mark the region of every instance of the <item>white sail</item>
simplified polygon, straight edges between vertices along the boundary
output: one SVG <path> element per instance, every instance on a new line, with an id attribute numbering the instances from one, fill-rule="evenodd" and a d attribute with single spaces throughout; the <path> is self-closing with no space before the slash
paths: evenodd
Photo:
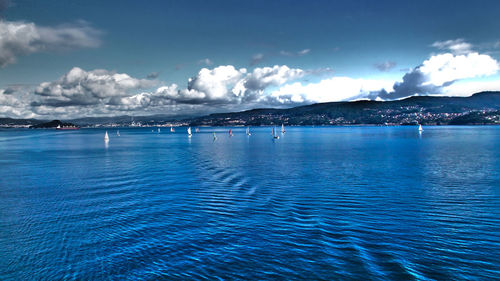
<path id="1" fill-rule="evenodd" d="M 422 132 L 423 130 L 422 125 L 419 125 L 419 129 L 418 127 L 419 132 Z"/>
<path id="2" fill-rule="evenodd" d="M 273 138 L 275 139 L 279 139 L 279 135 L 276 133 L 277 131 L 275 127 L 273 127 Z"/>
<path id="3" fill-rule="evenodd" d="M 118 137 L 119 136 L 120 136 L 119 130 L 118 129 L 116 133 Z"/>
<path id="4" fill-rule="evenodd" d="M 109 137 L 107 131 L 105 132 L 104 141 L 107 142 L 109 141 Z"/>
<path id="5" fill-rule="evenodd" d="M 157 132 L 160 133 L 160 128 L 158 128 Z"/>
<path id="6" fill-rule="evenodd" d="M 190 137 L 192 135 L 191 128 L 192 127 L 188 127 L 187 132 Z"/>
<path id="7" fill-rule="evenodd" d="M 246 133 L 249 137 L 251 134 L 248 126 L 246 129 Z"/>
<path id="8" fill-rule="evenodd" d="M 215 141 L 217 139 L 216 134 L 217 133 L 213 132 L 213 140 Z"/>
<path id="9" fill-rule="evenodd" d="M 282 124 L 281 132 L 284 133 L 285 133 L 285 131 L 284 124 Z"/>
<path id="10" fill-rule="evenodd" d="M 174 132 L 175 131 L 173 127 L 171 125 L 170 130 L 170 132 Z"/>

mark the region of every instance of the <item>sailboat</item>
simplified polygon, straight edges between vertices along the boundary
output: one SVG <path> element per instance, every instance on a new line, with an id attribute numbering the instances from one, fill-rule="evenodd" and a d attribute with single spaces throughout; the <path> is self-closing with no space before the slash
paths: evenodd
<path id="1" fill-rule="evenodd" d="M 174 128 L 173 127 L 172 125 L 170 128 L 170 132 L 175 132 Z"/>
<path id="2" fill-rule="evenodd" d="M 286 132 L 284 126 L 284 124 L 282 124 L 281 131 L 282 135 L 283 134 Z"/>
<path id="3" fill-rule="evenodd" d="M 160 133 L 160 128 L 159 129 L 158 127 L 157 132 Z"/>
<path id="4" fill-rule="evenodd" d="M 251 134 L 248 126 L 246 129 L 246 133 L 249 137 Z"/>
<path id="5" fill-rule="evenodd" d="M 188 135 L 188 137 L 191 137 L 192 136 L 191 127 L 188 127 L 187 131 Z"/>
<path id="6" fill-rule="evenodd" d="M 276 130 L 274 126 L 272 131 L 273 139 L 279 139 L 279 136 L 276 132 Z"/>
<path id="7" fill-rule="evenodd" d="M 418 130 L 419 132 L 423 132 L 424 131 L 422 126 L 420 123 L 419 126 Z"/>
<path id="8" fill-rule="evenodd" d="M 119 130 L 117 130 L 116 135 L 119 136 L 120 136 Z"/>
<path id="9" fill-rule="evenodd" d="M 232 137 L 233 135 L 232 131 L 233 130 L 229 129 L 229 136 Z"/>
<path id="10" fill-rule="evenodd" d="M 213 140 L 215 141 L 217 139 L 216 134 L 217 133 L 213 132 Z"/>
<path id="11" fill-rule="evenodd" d="M 107 131 L 105 133 L 104 140 L 105 142 L 109 142 L 109 137 Z"/>
<path id="12" fill-rule="evenodd" d="M 199 133 L 197 132 L 199 132 L 199 128 L 195 128 L 195 132 Z"/>

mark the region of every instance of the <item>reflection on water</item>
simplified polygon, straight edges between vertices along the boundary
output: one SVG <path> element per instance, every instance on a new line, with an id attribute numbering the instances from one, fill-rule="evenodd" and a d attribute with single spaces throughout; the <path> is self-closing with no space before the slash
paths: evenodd
<path id="1" fill-rule="evenodd" d="M 115 279 L 251 279 L 342 280 L 349 279 L 420 280 L 495 279 L 499 274 L 500 239 L 499 235 L 500 127 L 426 127 L 422 134 L 412 127 L 288 127 L 278 140 L 273 140 L 270 128 L 251 128 L 252 136 L 247 136 L 244 128 L 232 128 L 234 136 L 228 137 L 228 128 L 203 128 L 188 139 L 185 127 L 173 133 L 152 134 L 149 129 L 120 129 L 120 138 L 110 133 L 110 143 L 101 144 L 104 130 L 90 129 L 60 133 L 43 130 L 1 130 L 0 142 L 0 276 L 1 280 L 64 279 L 86 280 Z"/>

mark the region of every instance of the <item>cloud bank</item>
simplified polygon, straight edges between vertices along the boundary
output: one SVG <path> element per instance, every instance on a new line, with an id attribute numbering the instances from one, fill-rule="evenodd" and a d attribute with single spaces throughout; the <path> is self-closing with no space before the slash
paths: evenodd
<path id="1" fill-rule="evenodd" d="M 122 73 L 99 69 L 89 71 L 75 67 L 58 79 L 41 83 L 33 89 L 17 88 L 13 87 L 0 90 L 0 109 L 6 116 L 17 117 L 57 117 L 61 118 L 126 114 L 153 114 L 206 113 L 223 110 L 234 111 L 266 106 L 293 106 L 321 102 L 344 101 L 359 99 L 391 100 L 416 95 L 461 95 L 474 93 L 474 89 L 500 90 L 500 82 L 467 82 L 471 79 L 486 77 L 496 74 L 500 68 L 498 61 L 486 54 L 481 54 L 472 50 L 472 45 L 460 39 L 436 42 L 432 45 L 444 53 L 434 54 L 417 66 L 407 71 L 400 81 L 381 79 L 357 78 L 337 75 L 329 68 L 312 69 L 306 70 L 280 65 L 264 67 L 256 67 L 250 70 L 229 65 L 224 65 L 211 68 L 203 67 L 183 84 L 166 84 L 157 80 L 157 73 L 153 73 L 145 80 Z M 389 61 L 379 65 L 382 71 L 393 67 L 397 64 Z"/>

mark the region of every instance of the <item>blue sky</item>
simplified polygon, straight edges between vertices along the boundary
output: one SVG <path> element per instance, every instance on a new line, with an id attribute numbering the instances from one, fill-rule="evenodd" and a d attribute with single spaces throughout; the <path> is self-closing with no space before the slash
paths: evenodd
<path id="1" fill-rule="evenodd" d="M 0 36 L 0 56 L 3 51 L 5 62 L 0 61 L 0 87 L 4 92 L 0 104 L 8 116 L 61 117 L 125 114 L 174 114 L 190 112 L 198 113 L 246 109 L 256 106 L 290 106 L 306 103 L 376 97 L 388 99 L 417 94 L 441 94 L 468 95 L 475 89 L 473 84 L 460 88 L 466 82 L 475 82 L 479 90 L 496 88 L 500 42 L 499 1 L 130 1 L 44 1 L 12 0 L 3 11 L 4 28 L 15 44 Z M 441 84 L 429 88 L 425 81 L 413 92 L 398 93 L 390 86 L 403 81 L 403 77 L 414 70 L 430 81 L 437 73 L 417 69 L 424 61 L 436 58 L 429 63 L 438 63 L 440 54 L 452 54 L 445 64 L 460 62 L 465 69 L 475 66 L 479 71 L 448 73 L 454 88 L 450 90 Z M 112 91 L 106 91 L 92 84 L 87 87 L 73 88 L 62 80 L 75 68 L 82 69 L 77 73 L 89 81 L 90 77 L 114 83 L 116 74 L 128 75 L 130 79 L 126 85 L 109 85 Z M 22 24 L 33 24 L 33 38 L 11 38 L 25 35 L 14 32 Z M 389 93 L 396 92 L 395 96 L 373 93 L 383 88 Z M 235 70 L 227 68 L 216 70 L 220 66 L 231 66 Z M 250 89 L 246 83 L 250 80 L 255 82 Z M 204 67 L 209 71 L 204 75 L 200 72 Z M 463 63 L 459 56 L 465 56 L 467 62 Z M 472 52 L 484 57 L 472 57 Z M 454 46 L 464 47 L 458 51 Z"/>

